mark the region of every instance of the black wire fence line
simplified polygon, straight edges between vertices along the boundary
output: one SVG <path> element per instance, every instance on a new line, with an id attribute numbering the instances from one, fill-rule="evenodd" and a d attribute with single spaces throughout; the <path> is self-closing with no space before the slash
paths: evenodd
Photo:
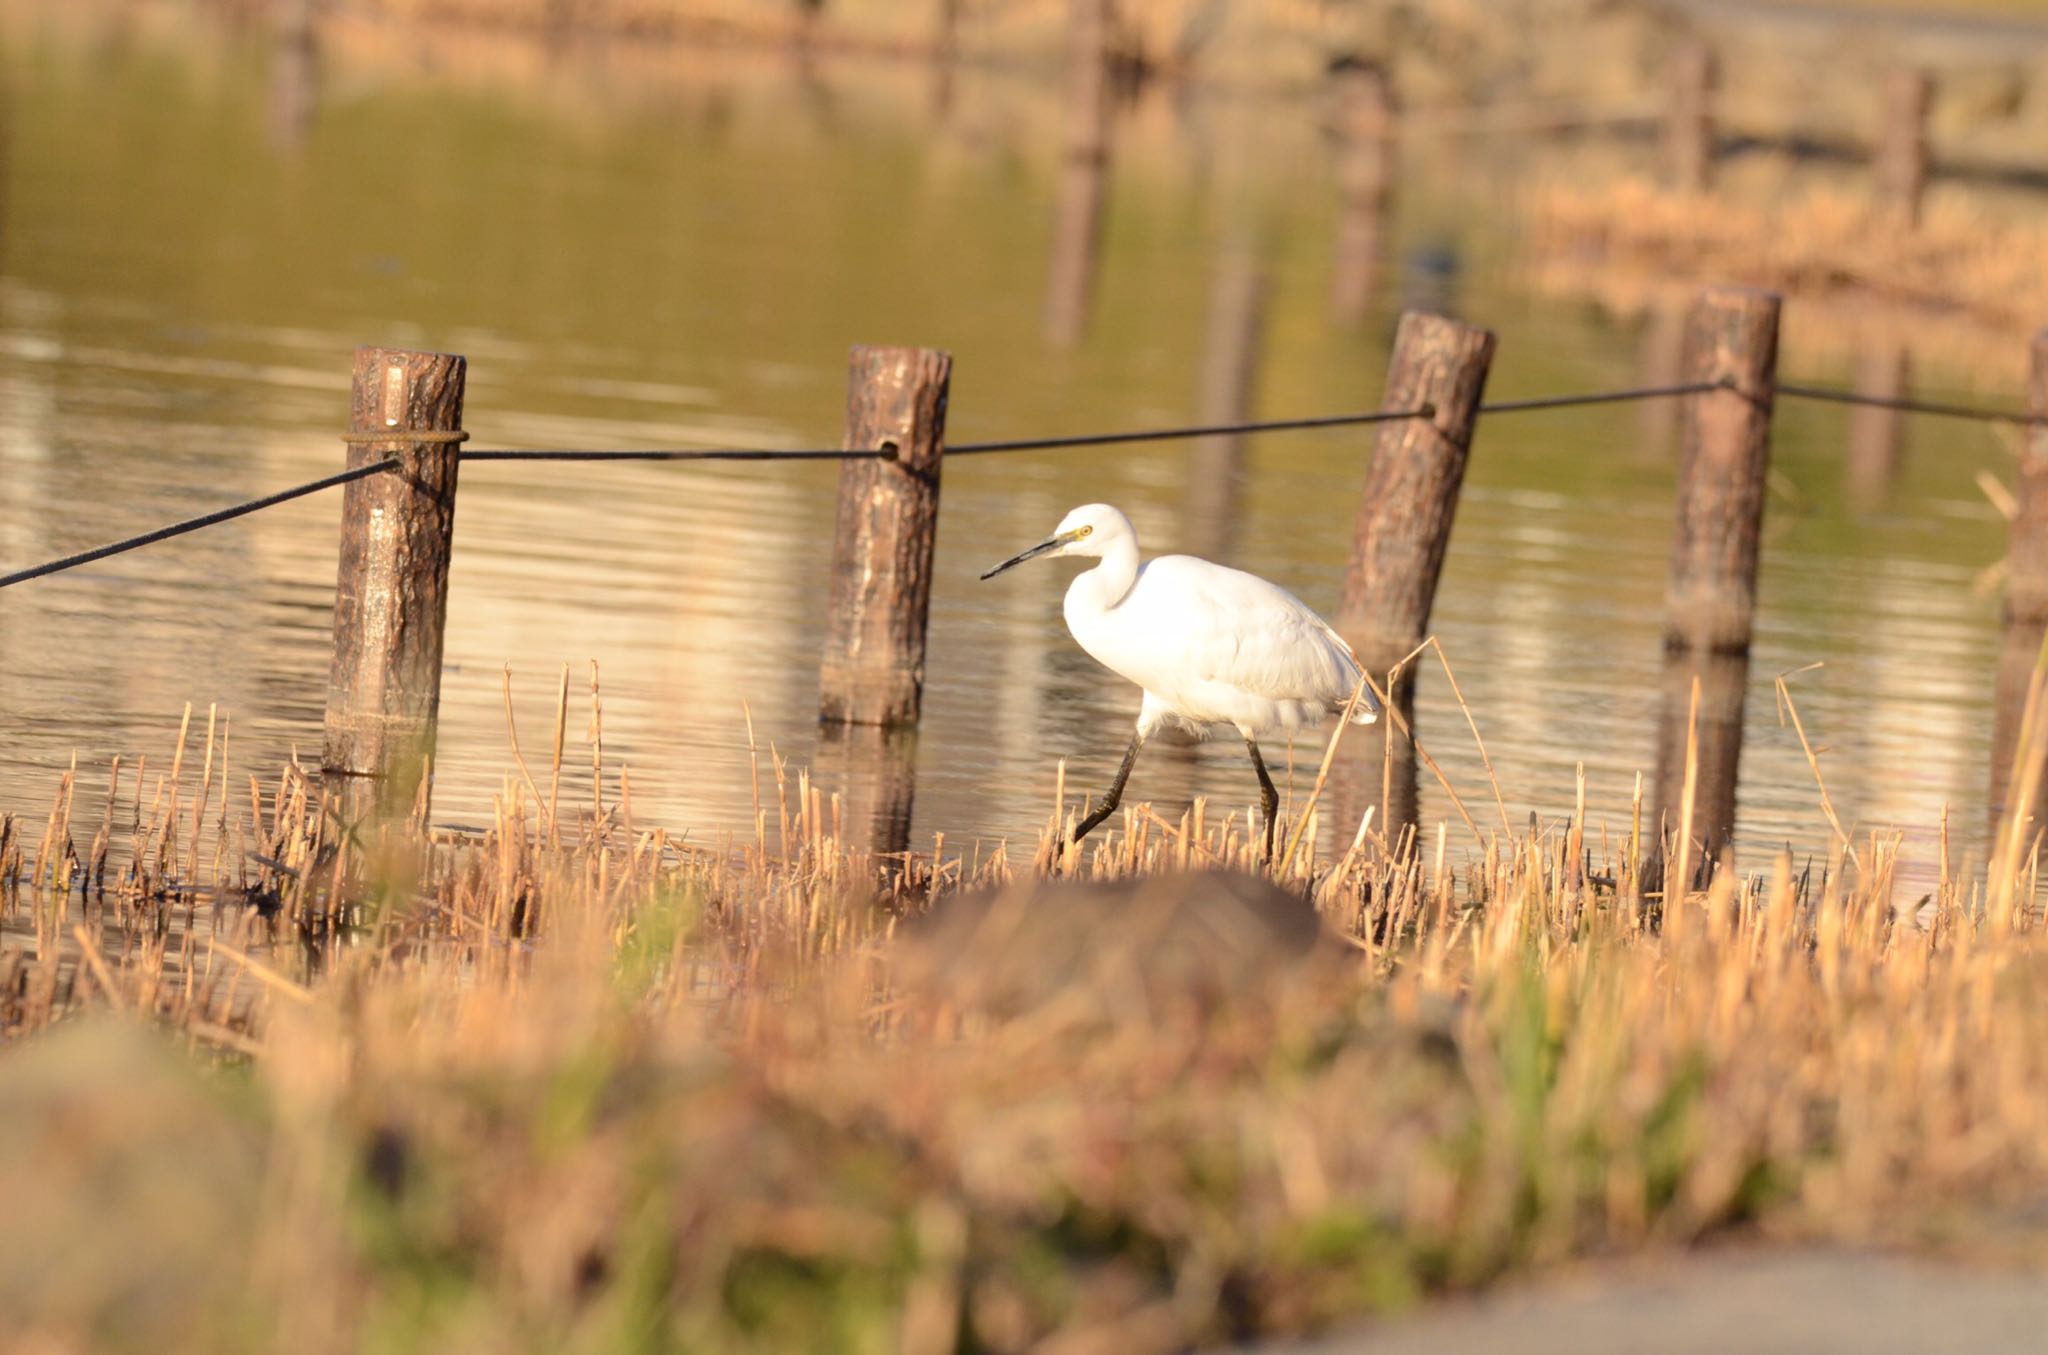
<path id="1" fill-rule="evenodd" d="M 2048 414 L 2001 410 L 1988 407 L 1901 397 L 1885 397 L 1829 388 L 1780 382 L 1776 387 L 1777 394 L 1805 400 L 1878 408 L 1982 422 L 2029 425 L 2048 422 Z"/>
<path id="2" fill-rule="evenodd" d="M 1 576 L 0 589 L 57 573 L 260 511 L 304 496 L 397 469 L 396 461 L 382 461 L 366 464 L 268 495 L 202 514 L 145 533 Z"/>
<path id="3" fill-rule="evenodd" d="M 945 456 L 1005 453 L 1367 425 L 1435 416 L 1433 405 L 1412 409 L 1105 433 L 964 443 L 942 446 Z M 397 460 L 384 460 L 363 465 L 54 560 L 0 576 L 0 589 L 68 570 L 398 468 Z M 804 449 L 787 451 L 756 449 L 465 449 L 459 453 L 461 461 L 498 462 L 732 461 L 739 462 L 894 459 L 894 447 L 875 449 Z M 1874 396 L 1828 388 L 1779 382 L 1775 393 L 1788 397 L 1998 423 L 2032 424 L 2048 421 L 2048 416 L 1951 403 Z M 1731 388 L 1729 380 L 1720 379 L 1596 392 L 1498 401 L 1477 405 L 1476 414 L 1527 412 L 1686 396 Z M 416 437 L 400 433 L 376 436 L 348 434 L 347 441 L 456 441 L 455 434 L 435 433 Z"/>

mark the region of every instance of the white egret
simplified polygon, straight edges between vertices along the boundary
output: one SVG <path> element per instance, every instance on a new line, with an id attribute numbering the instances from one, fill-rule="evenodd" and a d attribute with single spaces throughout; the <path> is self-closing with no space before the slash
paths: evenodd
<path id="1" fill-rule="evenodd" d="M 1125 514 L 1108 504 L 1089 504 L 1070 511 L 1049 538 L 982 574 L 984 580 L 1037 556 L 1094 556 L 1101 562 L 1077 576 L 1066 591 L 1063 616 L 1080 647 L 1105 666 L 1141 687 L 1143 696 L 1135 733 L 1107 794 L 1075 827 L 1075 842 L 1115 811 L 1142 745 L 1160 728 L 1172 726 L 1204 738 L 1215 725 L 1232 725 L 1244 740 L 1261 785 L 1266 857 L 1271 859 L 1278 795 L 1259 751 L 1257 735 L 1312 726 L 1345 708 L 1362 676 L 1351 647 L 1309 607 L 1278 586 L 1248 573 L 1187 555 L 1160 556 L 1141 564 L 1136 534 Z M 1380 711 L 1369 690 L 1361 698 L 1354 723 L 1372 723 Z"/>

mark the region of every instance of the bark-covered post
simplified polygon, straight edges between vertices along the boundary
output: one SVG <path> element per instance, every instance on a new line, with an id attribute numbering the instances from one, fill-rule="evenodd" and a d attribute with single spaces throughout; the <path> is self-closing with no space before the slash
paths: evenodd
<path id="1" fill-rule="evenodd" d="M 1683 375 L 1688 382 L 1717 381 L 1724 387 L 1683 398 L 1677 517 L 1667 599 L 1666 661 L 1654 806 L 1660 844 L 1666 834 L 1684 834 L 1701 852 L 1682 846 L 1675 857 L 1711 869 L 1732 836 L 1773 403 L 1780 298 L 1772 292 L 1717 287 L 1702 294 L 1687 318 Z M 1693 681 L 1700 685 L 1697 770 L 1690 823 L 1682 807 Z M 1669 909 L 1694 881 L 1673 878 L 1659 882 Z M 1661 878 L 1664 867 L 1652 864 L 1645 880 Z"/>
<path id="2" fill-rule="evenodd" d="M 1409 311 L 1400 318 L 1382 401 L 1386 410 L 1427 410 L 1426 414 L 1381 424 L 1355 530 L 1353 550 L 1339 614 L 1339 626 L 1368 668 L 1382 674 L 1424 638 L 1462 481 L 1477 412 L 1495 343 L 1495 335 L 1441 316 Z"/>
<path id="3" fill-rule="evenodd" d="M 1355 530 L 1337 626 L 1378 683 L 1410 654 L 1425 636 L 1495 340 L 1494 334 L 1433 314 L 1407 311 L 1399 320 L 1381 408 L 1424 413 L 1381 424 Z M 1355 826 L 1368 805 L 1379 810 L 1378 829 L 1390 844 L 1415 825 L 1418 803 L 1415 747 L 1403 728 L 1412 729 L 1415 661 L 1402 666 L 1388 693 L 1394 705 L 1364 737 L 1352 738 L 1337 771 L 1331 803 L 1341 822 Z"/>
<path id="4" fill-rule="evenodd" d="M 1884 81 L 1882 123 L 1876 169 L 1878 195 L 1887 212 L 1900 224 L 1909 228 L 1918 226 L 1929 173 L 1929 144 L 1927 126 L 1933 88 L 1926 72 L 1914 69 L 1901 69 L 1890 72 Z"/>
<path id="5" fill-rule="evenodd" d="M 1724 382 L 1723 388 L 1684 397 L 1676 531 L 1667 594 L 1667 650 L 1705 652 L 1747 652 L 1751 637 L 1773 405 L 1780 298 L 1776 293 L 1740 288 L 1714 288 L 1704 292 L 1687 319 L 1685 379 Z"/>
<path id="6" fill-rule="evenodd" d="M 950 366 L 950 355 L 930 349 L 859 346 L 851 354 L 845 447 L 848 451 L 886 451 L 888 456 L 846 459 L 841 465 L 827 641 L 821 680 L 821 721 L 892 726 L 916 724 L 920 712 Z"/>
<path id="7" fill-rule="evenodd" d="M 1342 324 L 1357 324 L 1368 314 L 1379 268 L 1394 177 L 1395 115 L 1390 83 L 1382 66 L 1355 58 L 1346 58 L 1333 65 L 1334 129 L 1337 144 L 1338 213 L 1331 279 L 1331 314 Z"/>
<path id="8" fill-rule="evenodd" d="M 1717 77 L 1717 62 L 1711 49 L 1702 41 L 1693 38 L 1679 45 L 1671 59 L 1671 102 L 1665 130 L 1666 157 L 1673 186 L 1684 193 L 1704 192 L 1710 185 L 1714 144 L 1712 99 Z"/>
<path id="9" fill-rule="evenodd" d="M 334 649 L 326 711 L 323 768 L 332 801 L 350 824 L 372 813 L 396 817 L 413 807 L 434 750 L 467 360 L 455 355 L 362 346 L 356 351 L 350 406 L 348 467 L 393 460 L 398 469 L 350 482 L 344 487 L 341 546 L 333 632 Z"/>
<path id="10" fill-rule="evenodd" d="M 2031 343 L 2027 406 L 2028 422 L 2023 439 L 2016 486 L 2017 512 L 2010 529 L 2002 618 L 2003 632 L 1995 701 L 1991 806 L 1994 825 L 2004 813 L 2029 684 L 2048 626 L 2048 330 L 2036 332 Z M 2036 806 L 2048 803 L 2048 798 L 2036 794 Z"/>

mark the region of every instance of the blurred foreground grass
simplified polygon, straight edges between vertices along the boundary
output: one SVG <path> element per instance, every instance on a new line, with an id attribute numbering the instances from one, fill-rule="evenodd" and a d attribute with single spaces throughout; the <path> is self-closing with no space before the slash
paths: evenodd
<path id="1" fill-rule="evenodd" d="M 551 822 L 520 767 L 490 831 L 463 843 L 333 854 L 314 788 L 296 773 L 254 804 L 172 791 L 136 822 L 126 871 L 74 846 L 62 798 L 40 838 L 16 820 L 0 840 L 10 937 L 0 961 L 0 1179 L 0 1326 L 18 1350 L 1167 1351 L 1320 1328 L 1586 1256 L 1676 1248 L 1722 1234 L 1909 1244 L 2037 1268 L 2048 1261 L 2048 976 L 2029 803 L 2020 803 L 1987 870 L 1943 869 L 1933 896 L 1895 901 L 1896 839 L 1841 840 L 1825 869 L 1780 859 L 1749 879 L 1727 870 L 1667 903 L 1651 886 L 1656 845 L 1591 816 L 1449 853 L 1444 832 L 1379 841 L 1368 822 L 1343 858 L 1296 860 L 1271 880 L 1198 868 L 1252 866 L 1241 819 L 1169 823 L 1135 810 L 1082 854 L 1059 856 L 1049 827 L 1034 862 L 913 860 L 905 871 L 836 836 L 837 805 L 778 765 L 751 840 L 709 853 L 632 824 L 629 798 L 575 832 Z M 2038 777 L 2048 742 L 2032 720 L 2023 768 Z M 188 830 L 214 814 L 228 852 Z"/>

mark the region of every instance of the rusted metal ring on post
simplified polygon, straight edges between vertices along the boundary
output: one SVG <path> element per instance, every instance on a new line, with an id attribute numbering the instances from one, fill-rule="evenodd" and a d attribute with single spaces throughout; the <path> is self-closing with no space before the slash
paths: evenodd
<path id="1" fill-rule="evenodd" d="M 471 434 L 463 430 L 385 430 L 373 432 L 345 432 L 339 435 L 344 443 L 352 445 L 387 443 L 443 444 L 459 444 L 468 440 Z"/>

